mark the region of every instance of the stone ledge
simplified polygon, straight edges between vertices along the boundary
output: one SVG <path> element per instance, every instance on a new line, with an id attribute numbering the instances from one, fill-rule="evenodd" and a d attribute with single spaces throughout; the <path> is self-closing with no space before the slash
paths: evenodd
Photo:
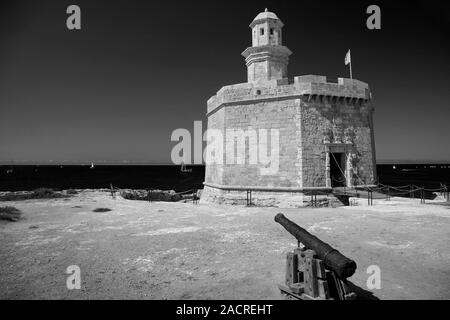
<path id="1" fill-rule="evenodd" d="M 333 188 L 325 187 L 304 187 L 300 188 L 296 187 L 278 187 L 256 186 L 244 186 L 222 185 L 205 182 L 204 183 L 205 186 L 217 189 L 231 191 L 255 191 L 278 192 L 301 193 L 308 191 L 312 191 L 316 190 L 321 191 L 331 191 Z"/>
<path id="2" fill-rule="evenodd" d="M 300 192 L 296 193 L 291 192 L 255 191 L 251 195 L 252 205 L 266 207 L 291 208 L 298 208 L 311 206 L 310 196 L 308 196 Z M 241 190 L 227 190 L 219 189 L 205 185 L 205 187 L 201 193 L 200 202 L 202 204 L 208 204 L 212 203 L 230 205 L 247 205 L 247 193 Z M 342 206 L 342 204 L 337 198 L 330 194 L 317 196 L 317 201 L 319 201 L 321 206 Z"/>

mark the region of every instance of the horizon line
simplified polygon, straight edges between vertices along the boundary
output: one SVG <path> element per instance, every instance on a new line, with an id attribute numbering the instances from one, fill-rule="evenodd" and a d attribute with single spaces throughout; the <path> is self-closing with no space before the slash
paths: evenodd
<path id="1" fill-rule="evenodd" d="M 18 165 L 84 165 L 88 166 L 92 163 L 97 166 L 106 165 L 144 165 L 167 166 L 179 166 L 182 164 L 166 163 L 158 163 L 139 161 L 72 161 L 56 161 L 50 160 L 44 161 L 22 160 L 0 160 L 0 165 L 7 165 L 11 166 Z M 399 165 L 404 164 L 450 164 L 450 160 L 397 160 L 381 159 L 375 162 L 378 165 L 385 165 L 395 164 Z M 205 163 L 199 164 L 192 164 L 186 163 L 186 165 L 193 166 L 205 166 Z"/>

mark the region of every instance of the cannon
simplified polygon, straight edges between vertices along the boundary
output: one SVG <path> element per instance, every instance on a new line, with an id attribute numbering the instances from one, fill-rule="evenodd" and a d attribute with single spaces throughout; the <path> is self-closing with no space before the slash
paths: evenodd
<path id="1" fill-rule="evenodd" d="M 292 252 L 288 253 L 286 266 L 286 285 L 280 285 L 279 287 L 282 292 L 299 299 L 334 299 L 349 300 L 357 297 L 348 287 L 346 279 L 350 277 L 354 274 L 357 267 L 355 261 L 351 260 L 329 245 L 288 219 L 283 214 L 279 213 L 275 217 L 275 222 L 279 223 L 291 234 L 297 239 L 299 247 Z M 304 245 L 300 249 L 300 243 Z"/>
<path id="2" fill-rule="evenodd" d="M 283 214 L 280 213 L 275 216 L 275 221 L 280 224 L 301 243 L 308 249 L 314 250 L 318 258 L 324 261 L 325 265 L 331 270 L 335 272 L 340 279 L 345 279 L 353 275 L 357 267 L 355 261 L 348 258 L 343 255 L 337 250 L 333 248 L 329 245 L 285 217 Z"/>

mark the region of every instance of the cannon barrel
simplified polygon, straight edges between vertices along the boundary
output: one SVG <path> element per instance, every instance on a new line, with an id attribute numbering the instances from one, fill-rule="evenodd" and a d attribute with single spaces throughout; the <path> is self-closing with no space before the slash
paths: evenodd
<path id="1" fill-rule="evenodd" d="M 329 245 L 288 219 L 283 214 L 279 213 L 275 216 L 275 222 L 280 224 L 291 234 L 308 249 L 314 250 L 316 253 L 319 259 L 323 260 L 325 265 L 331 270 L 335 272 L 340 279 L 345 279 L 353 275 L 357 267 L 355 261 L 348 258 L 343 255 L 337 250 L 333 248 Z"/>

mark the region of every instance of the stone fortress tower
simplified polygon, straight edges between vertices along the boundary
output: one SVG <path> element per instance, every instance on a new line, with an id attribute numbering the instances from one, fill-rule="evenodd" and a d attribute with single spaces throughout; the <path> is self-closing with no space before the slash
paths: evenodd
<path id="1" fill-rule="evenodd" d="M 375 147 L 372 117 L 373 113 L 372 98 L 368 84 L 355 79 L 339 78 L 337 82 L 329 82 L 325 76 L 307 75 L 288 78 L 288 59 L 292 53 L 283 43 L 282 33 L 283 23 L 276 15 L 266 9 L 251 22 L 252 44 L 243 53 L 247 67 L 247 82 L 223 87 L 207 101 L 208 129 L 215 129 L 223 133 L 223 163 L 206 163 L 204 188 L 201 198 L 201 202 L 236 203 L 245 203 L 247 191 L 252 191 L 253 203 L 280 206 L 303 206 L 303 194 L 319 189 L 323 194 L 332 193 L 333 188 L 372 185 L 376 179 Z M 278 166 L 275 174 L 263 174 L 262 170 L 267 164 L 249 163 L 251 146 L 265 144 L 269 155 L 271 148 L 271 129 L 278 130 Z M 228 129 L 245 131 L 267 129 L 267 140 L 248 135 L 243 145 L 227 149 L 226 134 Z M 245 163 L 228 163 L 227 158 L 230 152 L 242 151 L 245 146 Z"/>

